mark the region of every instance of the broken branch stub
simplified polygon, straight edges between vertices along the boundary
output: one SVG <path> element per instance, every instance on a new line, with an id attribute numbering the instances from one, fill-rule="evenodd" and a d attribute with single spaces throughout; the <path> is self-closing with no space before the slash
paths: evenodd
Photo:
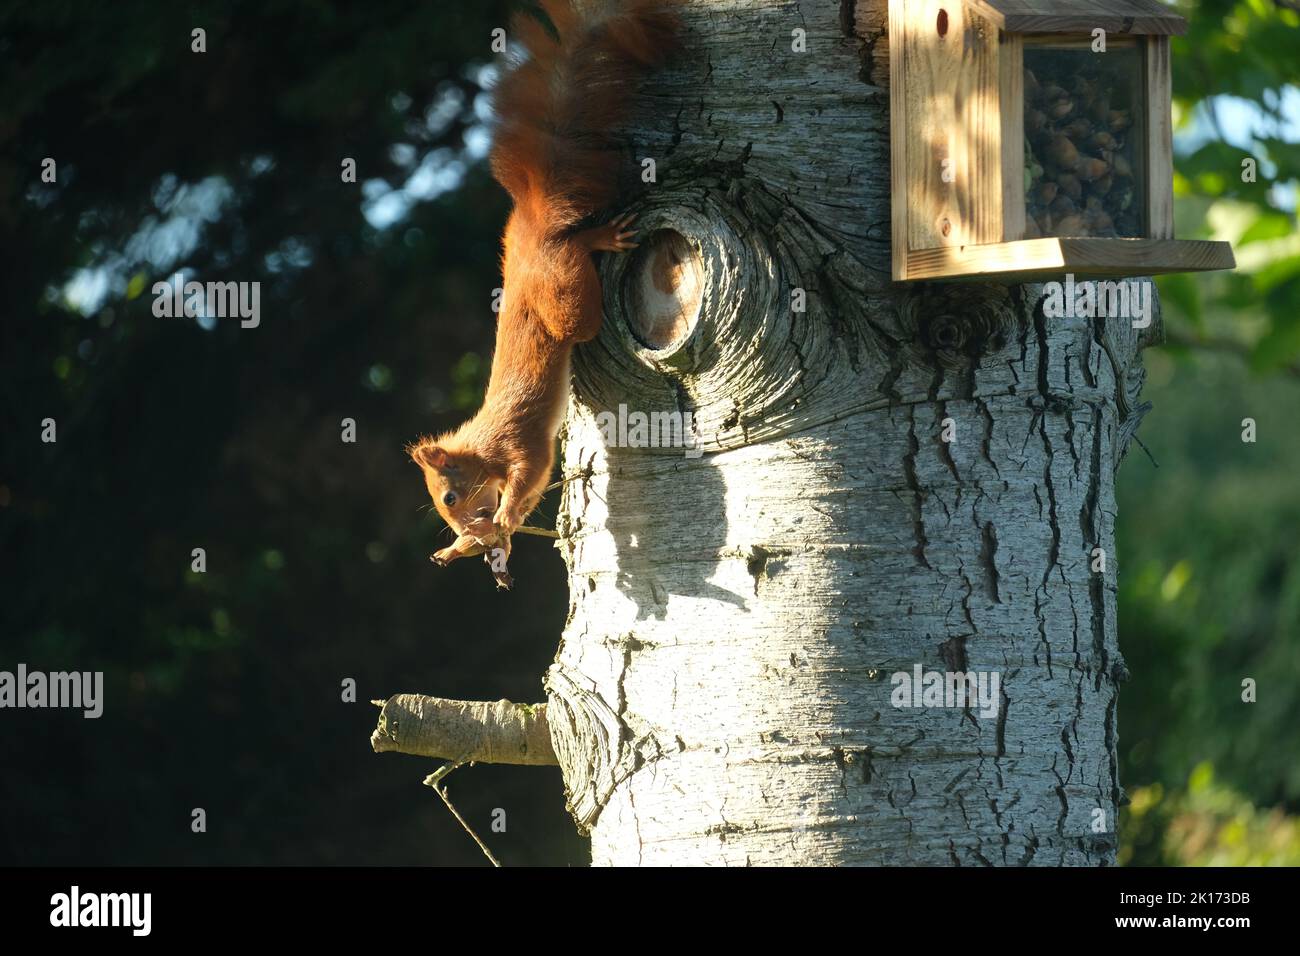
<path id="1" fill-rule="evenodd" d="M 556 765 L 557 761 L 551 742 L 544 704 L 517 704 L 504 699 L 493 702 L 452 700 L 415 694 L 398 694 L 385 701 L 374 701 L 382 709 L 370 742 L 375 752 L 395 752 L 461 762 L 478 762 L 523 765 Z"/>

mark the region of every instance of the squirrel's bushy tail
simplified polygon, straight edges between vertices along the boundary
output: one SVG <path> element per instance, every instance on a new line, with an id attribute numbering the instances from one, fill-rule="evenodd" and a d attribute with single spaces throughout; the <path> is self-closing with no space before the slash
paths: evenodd
<path id="1" fill-rule="evenodd" d="M 666 59 L 676 46 L 680 24 L 672 0 L 539 0 L 555 31 L 535 17 L 518 13 L 512 24 L 512 36 L 527 53 L 499 82 L 493 99 L 497 122 L 490 162 L 495 176 L 515 200 L 517 206 L 554 229 L 566 228 L 610 204 L 617 190 L 619 154 L 608 135 L 623 116 L 644 73 Z"/>

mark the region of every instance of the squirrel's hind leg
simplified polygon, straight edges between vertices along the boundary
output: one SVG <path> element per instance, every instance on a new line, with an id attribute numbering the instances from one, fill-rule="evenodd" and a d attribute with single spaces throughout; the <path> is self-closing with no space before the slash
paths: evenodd
<path id="1" fill-rule="evenodd" d="M 596 251 L 619 252 L 635 248 L 637 244 L 632 241 L 636 231 L 630 225 L 636 214 L 628 214 L 619 217 L 606 224 L 576 233 L 567 240 L 563 254 L 570 262 L 577 285 L 574 308 L 547 321 L 548 331 L 560 341 L 579 343 L 589 341 L 597 335 L 601 326 L 603 290 L 591 255 Z"/>
<path id="2" fill-rule="evenodd" d="M 598 251 L 621 252 L 637 248 L 639 244 L 633 241 L 637 231 L 631 224 L 636 217 L 636 213 L 629 213 L 618 217 L 603 225 L 582 231 L 574 235 L 573 240 L 589 253 Z"/>

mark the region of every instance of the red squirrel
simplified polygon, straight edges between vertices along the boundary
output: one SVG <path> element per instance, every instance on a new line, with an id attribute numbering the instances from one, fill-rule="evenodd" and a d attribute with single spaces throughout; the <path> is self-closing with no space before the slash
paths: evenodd
<path id="1" fill-rule="evenodd" d="M 630 102 L 639 79 L 675 49 L 679 22 L 670 0 L 615 0 L 605 3 L 576 0 L 540 0 L 554 30 L 524 14 L 515 16 L 511 32 L 528 54 L 498 83 L 494 100 L 497 123 L 490 159 L 493 174 L 515 203 L 503 234 L 503 289 L 490 379 L 480 411 L 457 430 L 419 440 L 407 449 L 421 469 L 434 506 L 458 538 L 430 558 L 439 565 L 499 547 L 508 558 L 510 536 L 538 504 L 553 469 L 556 439 L 568 394 L 570 355 L 574 345 L 596 337 L 602 322 L 601 288 L 591 255 L 597 251 L 619 252 L 636 247 L 631 215 L 623 215 L 595 228 L 578 229 L 584 220 L 607 208 L 615 197 L 619 159 L 609 135 Z M 509 576 L 493 564 L 499 585 L 509 587 Z"/>

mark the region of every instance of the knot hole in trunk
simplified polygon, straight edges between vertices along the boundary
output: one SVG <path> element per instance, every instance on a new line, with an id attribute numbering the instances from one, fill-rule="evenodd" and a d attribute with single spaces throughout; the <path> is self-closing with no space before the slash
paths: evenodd
<path id="1" fill-rule="evenodd" d="M 666 357 L 678 349 L 694 330 L 699 318 L 703 292 L 704 269 L 698 249 L 676 230 L 656 229 L 632 255 L 623 277 L 623 295 L 632 336 L 645 348 Z"/>
<path id="2" fill-rule="evenodd" d="M 804 361 L 825 365 L 830 336 L 819 316 L 797 314 L 791 309 L 792 286 L 811 284 L 789 270 L 799 266 L 778 255 L 777 225 L 785 209 L 779 202 L 732 202 L 720 195 L 666 192 L 654 195 L 639 211 L 640 247 L 630 253 L 605 257 L 600 266 L 605 320 L 597 338 L 574 351 L 574 399 L 596 412 L 626 408 L 651 414 L 664 411 L 692 412 L 692 427 L 705 447 L 716 450 L 748 444 L 770 414 L 788 415 L 802 393 Z"/>

